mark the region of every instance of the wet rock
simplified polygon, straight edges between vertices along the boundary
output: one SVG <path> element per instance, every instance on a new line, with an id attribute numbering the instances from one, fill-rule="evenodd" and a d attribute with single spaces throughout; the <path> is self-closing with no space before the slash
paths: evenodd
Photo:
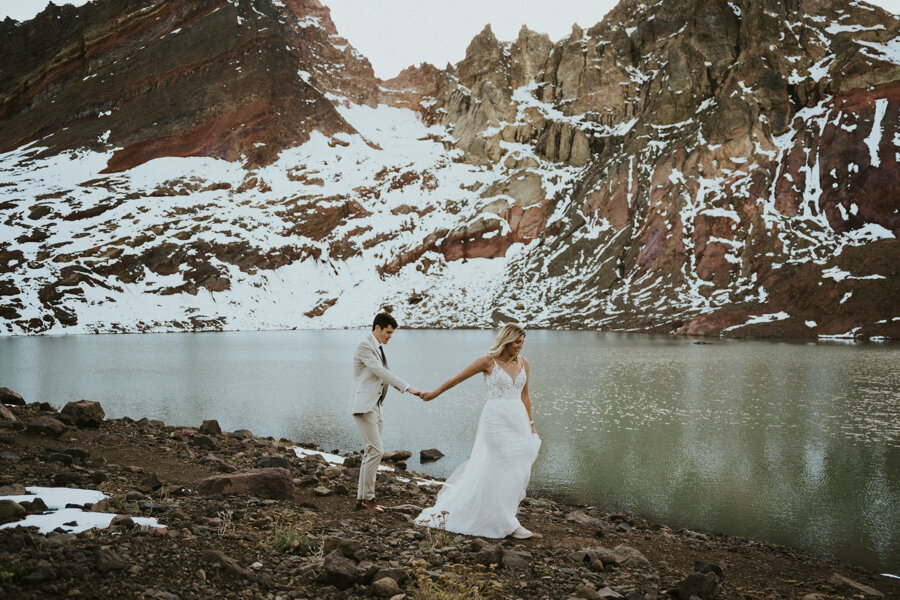
<path id="1" fill-rule="evenodd" d="M 290 471 L 279 468 L 266 468 L 212 476 L 200 481 L 197 486 L 197 491 L 204 495 L 227 494 L 250 494 L 260 498 L 284 499 L 293 500 L 293 486 Z"/>
<path id="2" fill-rule="evenodd" d="M 332 585 L 342 590 L 347 588 L 355 584 L 359 577 L 358 569 L 356 565 L 352 560 L 345 558 L 337 551 L 327 555 L 324 560 L 323 569 L 320 579 L 323 584 L 328 585 Z"/>
<path id="3" fill-rule="evenodd" d="M 344 458 L 343 466 L 347 468 L 359 468 L 361 465 L 361 456 L 357 455 L 349 456 Z"/>
<path id="4" fill-rule="evenodd" d="M 44 416 L 33 420 L 26 426 L 26 431 L 33 434 L 40 434 L 58 437 L 66 430 L 66 425 L 60 421 L 52 417 Z"/>
<path id="5" fill-rule="evenodd" d="M 701 600 L 711 600 L 715 598 L 719 595 L 719 578 L 713 573 L 695 573 L 690 574 L 677 584 L 675 588 L 668 593 L 678 600 L 693 600 L 695 597 Z"/>
<path id="6" fill-rule="evenodd" d="M 23 406 L 26 404 L 22 396 L 16 392 L 3 386 L 0 390 L 0 404 L 6 404 L 10 405 Z"/>
<path id="7" fill-rule="evenodd" d="M 420 462 L 430 462 L 438 460 L 444 456 L 442 452 L 436 449 L 428 449 L 420 451 Z"/>
<path id="8" fill-rule="evenodd" d="M 211 436 L 221 435 L 222 431 L 220 426 L 217 420 L 204 420 L 201 425 L 199 429 L 199 433 L 204 435 Z"/>
<path id="9" fill-rule="evenodd" d="M 230 557 L 221 551 L 217 550 L 204 550 L 201 556 L 201 560 L 208 563 L 221 565 L 226 571 L 238 576 L 248 579 L 255 579 L 254 575 L 250 570 L 243 567 L 234 559 Z"/>
<path id="10" fill-rule="evenodd" d="M 382 462 L 388 462 L 392 463 L 404 461 L 408 460 L 412 456 L 412 452 L 405 450 L 398 450 L 396 451 L 385 452 L 382 457 Z M 345 460 L 345 467 L 346 465 L 346 458 Z"/>
<path id="11" fill-rule="evenodd" d="M 5 499 L 0 501 L 0 524 L 20 520 L 26 516 L 26 509 L 16 502 L 12 500 Z"/>
<path id="12" fill-rule="evenodd" d="M 0 453 L 0 460 L 11 462 L 18 462 L 22 459 L 19 455 L 9 452 L 5 451 Z"/>
<path id="13" fill-rule="evenodd" d="M 290 470 L 292 466 L 290 460 L 282 456 L 269 456 L 257 460 L 254 466 L 257 468 L 264 468 L 277 467 Z"/>
<path id="14" fill-rule="evenodd" d="M 390 577 L 384 577 L 373 582 L 371 587 L 373 594 L 379 597 L 386 598 L 391 598 L 402 592 L 396 580 Z"/>
<path id="15" fill-rule="evenodd" d="M 616 524 L 615 530 L 616 532 L 623 533 L 629 533 L 632 529 L 632 527 L 627 523 L 622 522 L 617 525 Z"/>
<path id="16" fill-rule="evenodd" d="M 71 425 L 79 427 L 89 427 L 98 428 L 104 419 L 105 415 L 100 403 L 86 400 L 82 400 L 77 402 L 70 402 L 65 405 L 59 415 L 59 420 Z"/>
<path id="17" fill-rule="evenodd" d="M 884 598 L 885 596 L 882 592 L 839 574 L 835 574 L 827 580 L 829 584 L 840 590 L 848 590 L 854 593 L 860 593 L 866 596 L 878 598 Z"/>

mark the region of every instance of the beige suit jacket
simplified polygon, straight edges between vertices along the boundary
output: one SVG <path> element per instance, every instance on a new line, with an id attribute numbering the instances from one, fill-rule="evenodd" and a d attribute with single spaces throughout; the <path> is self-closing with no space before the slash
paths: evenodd
<path id="1" fill-rule="evenodd" d="M 350 410 L 352 414 L 366 413 L 374 408 L 384 388 L 389 385 L 394 387 L 401 391 L 405 391 L 409 386 L 405 381 L 390 371 L 388 365 L 382 365 L 377 342 L 371 333 L 359 344 L 353 357 L 354 373 L 354 382 L 350 400 Z"/>

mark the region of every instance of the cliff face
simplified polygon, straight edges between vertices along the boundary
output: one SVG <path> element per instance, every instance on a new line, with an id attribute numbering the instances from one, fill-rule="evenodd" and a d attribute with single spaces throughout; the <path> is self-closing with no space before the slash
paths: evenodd
<path id="1" fill-rule="evenodd" d="M 369 62 L 354 52 L 338 35 L 326 9 L 316 0 L 293 0 L 282 3 L 241 0 L 106 0 L 79 7 L 52 5 L 33 20 L 22 25 L 9 20 L 0 25 L 0 35 L 5 40 L 2 78 L 0 82 L 0 150 L 10 150 L 37 140 L 51 152 L 77 148 L 116 148 L 106 171 L 122 171 L 160 156 L 214 156 L 255 166 L 269 163 L 281 150 L 307 142 L 311 129 L 328 134 L 353 131 L 323 94 L 339 93 L 355 101 L 376 102 L 377 85 Z"/>
<path id="2" fill-rule="evenodd" d="M 324 327 L 363 324 L 380 304 L 390 304 L 408 325 L 486 325 L 498 319 L 518 319 L 532 326 L 581 327 L 728 335 L 900 337 L 899 202 L 900 18 L 860 2 L 746 1 L 641 2 L 625 0 L 600 23 L 557 42 L 524 28 L 514 42 L 500 42 L 488 27 L 472 40 L 465 59 L 447 71 L 421 64 L 384 83 L 335 30 L 323 5 L 308 1 L 109 0 L 46 11 L 30 22 L 0 24 L 5 57 L 0 75 L 0 170 L 7 182 L 1 190 L 0 290 L 7 332 L 58 330 L 146 330 L 184 328 Z M 55 179 L 40 175 L 48 167 L 64 174 Z"/>

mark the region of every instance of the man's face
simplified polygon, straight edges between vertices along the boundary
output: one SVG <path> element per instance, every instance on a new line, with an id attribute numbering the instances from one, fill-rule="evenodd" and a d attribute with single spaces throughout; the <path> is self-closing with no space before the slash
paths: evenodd
<path id="1" fill-rule="evenodd" d="M 376 325 L 373 332 L 375 338 L 382 344 L 386 344 L 391 338 L 395 330 L 393 326 L 389 325 L 382 329 L 380 326 Z"/>

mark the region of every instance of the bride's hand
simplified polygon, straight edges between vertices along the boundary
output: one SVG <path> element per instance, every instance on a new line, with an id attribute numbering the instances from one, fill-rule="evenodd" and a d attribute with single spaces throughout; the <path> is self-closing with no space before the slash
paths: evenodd
<path id="1" fill-rule="evenodd" d="M 536 434 L 536 430 L 533 424 L 531 424 L 531 432 L 532 434 Z"/>
<path id="2" fill-rule="evenodd" d="M 420 397 L 425 401 L 427 402 L 435 398 L 438 395 L 433 391 L 429 392 L 423 392 Z"/>

